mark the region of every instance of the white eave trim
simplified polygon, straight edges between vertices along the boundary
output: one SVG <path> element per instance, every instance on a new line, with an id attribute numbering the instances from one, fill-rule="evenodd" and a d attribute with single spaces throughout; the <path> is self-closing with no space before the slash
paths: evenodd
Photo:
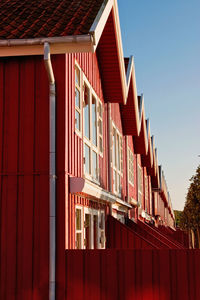
<path id="1" fill-rule="evenodd" d="M 69 192 L 72 194 L 84 194 L 94 198 L 110 202 L 111 203 L 115 203 L 116 201 L 116 197 L 99 186 L 98 185 L 91 182 L 86 179 L 84 179 L 80 177 L 70 177 L 70 188 Z"/>
<path id="2" fill-rule="evenodd" d="M 119 198 L 116 198 L 116 203 L 120 205 L 128 208 L 131 209 L 132 207 L 130 204 L 124 201 Z"/>
<path id="3" fill-rule="evenodd" d="M 113 6 L 113 0 L 105 0 L 102 5 L 91 27 L 89 33 L 93 36 L 94 40 L 95 48 L 95 50 L 97 46 L 103 31 L 108 18 L 110 14 L 111 10 Z"/>
<path id="4" fill-rule="evenodd" d="M 133 61 L 133 56 L 130 56 L 129 60 L 128 65 L 126 76 L 127 90 L 127 96 L 128 98 L 128 94 L 130 83 L 132 73 L 134 60 Z"/>
<path id="5" fill-rule="evenodd" d="M 90 197 L 108 202 L 112 204 L 116 203 L 117 204 L 124 207 L 128 208 L 132 208 L 133 207 L 129 204 L 125 202 L 113 194 L 105 190 L 96 184 L 89 181 L 89 180 L 79 177 L 70 177 L 69 182 L 69 192 L 72 194 L 76 194 L 82 196 L 84 195 Z"/>
<path id="6" fill-rule="evenodd" d="M 16 39 L 0 40 L 0 57 L 12 56 L 33 55 L 43 55 L 43 51 L 44 43 L 49 43 L 51 47 L 51 54 L 62 54 L 66 53 L 85 52 L 94 52 L 94 40 L 92 34 L 88 34 L 84 35 L 76 35 L 60 37 L 39 38 L 29 39 Z"/>

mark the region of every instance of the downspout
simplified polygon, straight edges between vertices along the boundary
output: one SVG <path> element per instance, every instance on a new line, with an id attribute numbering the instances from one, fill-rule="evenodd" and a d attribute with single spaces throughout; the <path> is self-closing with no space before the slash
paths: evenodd
<path id="1" fill-rule="evenodd" d="M 49 135 L 50 139 L 49 146 L 49 175 L 50 179 L 49 188 L 49 300 L 55 300 L 55 284 L 56 262 L 56 108 L 55 85 L 55 80 L 51 62 L 50 54 L 50 50 L 49 43 L 45 42 L 44 45 L 44 62 L 46 70 L 48 75 L 49 83 Z"/>

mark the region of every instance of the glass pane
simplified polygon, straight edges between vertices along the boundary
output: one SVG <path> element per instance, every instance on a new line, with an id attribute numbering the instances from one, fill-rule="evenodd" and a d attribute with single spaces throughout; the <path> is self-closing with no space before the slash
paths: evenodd
<path id="1" fill-rule="evenodd" d="M 102 131 L 102 127 L 103 123 L 102 125 L 102 121 L 103 120 L 99 119 L 99 132 L 102 136 L 103 129 Z"/>
<path id="2" fill-rule="evenodd" d="M 93 217 L 93 235 L 94 245 L 94 249 L 97 249 L 98 247 L 98 217 L 99 216 L 95 215 Z"/>
<path id="3" fill-rule="evenodd" d="M 79 130 L 80 132 L 80 113 L 77 111 L 75 111 L 75 128 Z"/>
<path id="4" fill-rule="evenodd" d="M 97 146 L 97 113 L 96 104 L 96 100 L 93 96 L 92 98 L 92 141 L 95 146 Z"/>
<path id="5" fill-rule="evenodd" d="M 85 225 L 84 223 L 85 231 L 85 247 L 86 249 L 90 249 L 91 247 L 91 215 L 89 214 L 85 214 Z"/>
<path id="6" fill-rule="evenodd" d="M 105 236 L 104 231 L 101 231 L 100 241 L 101 243 L 101 248 L 104 248 L 105 244 Z"/>
<path id="7" fill-rule="evenodd" d="M 76 230 L 81 230 L 81 209 L 76 209 Z"/>
<path id="8" fill-rule="evenodd" d="M 89 95 L 89 89 L 86 85 L 84 88 L 84 134 L 89 140 L 90 138 L 90 112 Z"/>
<path id="9" fill-rule="evenodd" d="M 90 149 L 85 143 L 84 149 L 85 163 L 85 173 L 89 174 L 91 173 L 90 162 Z"/>
<path id="10" fill-rule="evenodd" d="M 117 155 L 117 169 L 120 170 L 120 156 L 119 141 L 119 135 L 117 135 L 117 143 L 116 147 Z"/>
<path id="11" fill-rule="evenodd" d="M 99 102 L 99 116 L 102 117 L 102 106 Z"/>
<path id="12" fill-rule="evenodd" d="M 115 191 L 117 191 L 117 173 L 118 172 L 114 171 L 115 177 Z"/>
<path id="13" fill-rule="evenodd" d="M 82 233 L 76 233 L 76 249 L 81 249 L 82 247 Z"/>
<path id="14" fill-rule="evenodd" d="M 78 68 L 76 66 L 75 69 L 75 81 L 78 86 L 80 86 L 80 72 Z"/>
<path id="15" fill-rule="evenodd" d="M 80 93 L 78 89 L 76 87 L 75 92 L 75 104 L 79 109 L 80 107 Z"/>
<path id="16" fill-rule="evenodd" d="M 103 144 L 102 139 L 103 138 L 99 137 L 99 146 L 100 152 L 103 152 Z"/>
<path id="17" fill-rule="evenodd" d="M 119 174 L 118 175 L 118 192 L 121 193 L 121 179 L 120 181 L 121 178 Z"/>
<path id="18" fill-rule="evenodd" d="M 116 165 L 116 140 L 115 129 L 113 129 L 113 161 L 115 167 Z"/>
<path id="19" fill-rule="evenodd" d="M 98 175 L 97 168 L 97 156 L 96 152 L 92 151 L 92 175 L 96 180 L 98 178 L 97 173 Z"/>

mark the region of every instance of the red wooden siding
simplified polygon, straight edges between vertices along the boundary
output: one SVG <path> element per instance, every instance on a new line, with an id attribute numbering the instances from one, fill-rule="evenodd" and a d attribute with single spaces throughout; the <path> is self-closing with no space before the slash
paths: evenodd
<path id="1" fill-rule="evenodd" d="M 79 251 L 70 250 L 66 252 L 66 285 L 67 287 L 65 300 L 110 300 L 123 299 L 130 300 L 134 299 L 153 300 L 186 300 L 191 299 L 196 300 L 200 300 L 200 291 L 199 287 L 200 275 L 200 251 L 196 250 L 102 250 L 90 250 L 86 251 L 78 250 Z"/>
<path id="2" fill-rule="evenodd" d="M 106 229 L 106 235 L 107 239 L 106 244 L 106 248 L 113 249 L 158 249 L 158 246 L 151 241 L 147 239 L 146 238 L 120 222 L 111 216 L 107 216 Z"/>
<path id="3" fill-rule="evenodd" d="M 1 60 L 0 65 L 0 72 L 1 76 L 0 85 L 1 89 L 0 98 L 1 121 L 0 126 L 1 137 L 0 146 L 1 169 L 0 180 L 1 205 L 0 216 L 1 223 L 0 230 L 1 237 L 0 270 L 1 280 L 0 299 L 32 299 L 32 294 L 34 299 L 38 299 L 38 293 L 46 298 L 48 295 L 48 251 L 49 237 L 48 233 L 49 221 L 48 217 L 49 171 L 48 149 L 49 141 L 48 135 L 49 127 L 49 112 L 48 81 L 41 57 L 34 60 L 31 58 L 16 58 L 18 59 Z"/>
<path id="4" fill-rule="evenodd" d="M 28 57 L 1 59 L 0 64 L 0 164 L 1 171 L 0 176 L 0 266 L 0 299 L 48 299 L 49 263 L 49 84 L 42 57 L 37 57 Z M 64 125 L 65 99 L 64 95 L 65 89 L 64 56 L 57 56 L 52 59 L 56 79 L 57 93 L 57 128 L 58 132 L 57 139 L 57 149 L 59 153 L 57 160 L 57 215 L 59 220 L 57 228 L 57 279 L 58 287 L 65 283 L 65 272 L 62 273 L 60 266 L 64 264 L 65 254 L 65 165 L 64 157 L 65 133 Z"/>

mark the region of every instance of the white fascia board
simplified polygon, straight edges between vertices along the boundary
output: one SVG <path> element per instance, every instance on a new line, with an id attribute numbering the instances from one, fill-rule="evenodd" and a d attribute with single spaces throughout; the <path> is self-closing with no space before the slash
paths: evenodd
<path id="1" fill-rule="evenodd" d="M 116 203 L 120 205 L 121 206 L 123 206 L 129 208 L 129 209 L 133 207 L 128 203 L 124 201 L 119 198 L 116 198 Z"/>
<path id="2" fill-rule="evenodd" d="M 112 209 L 114 209 L 120 212 L 127 213 L 127 207 L 117 206 L 119 205 L 113 204 L 112 207 Z"/>
<path id="3" fill-rule="evenodd" d="M 127 97 L 126 99 L 127 92 L 126 77 L 125 70 L 124 59 L 123 50 L 121 33 L 119 15 L 117 1 L 118 0 L 114 0 L 113 11 L 114 9 L 114 19 L 116 28 L 117 40 L 119 55 L 119 60 L 121 77 L 122 85 L 122 89 L 124 100 L 124 104 L 126 104 Z"/>
<path id="4" fill-rule="evenodd" d="M 114 23 L 116 30 L 116 37 L 117 47 L 119 54 L 119 63 L 122 86 L 122 89 L 124 104 L 126 104 L 127 87 L 124 60 L 122 42 L 120 25 L 118 9 L 117 2 L 116 0 L 105 0 L 90 29 L 90 34 L 93 35 L 94 43 L 94 51 L 96 50 L 97 46 L 108 18 L 110 14 L 112 9 L 113 9 L 114 15 Z"/>
<path id="5" fill-rule="evenodd" d="M 139 204 L 138 201 L 131 197 L 130 198 L 130 204 L 135 207 L 138 207 Z"/>
<path id="6" fill-rule="evenodd" d="M 140 128 L 140 119 L 138 103 L 138 98 L 137 91 L 136 80 L 135 69 L 134 58 L 132 57 L 133 64 L 132 67 L 132 85 L 134 96 L 135 111 L 136 115 L 137 131 L 137 136 L 139 136 Z"/>
<path id="7" fill-rule="evenodd" d="M 109 192 L 105 190 L 96 184 L 89 181 L 89 180 L 79 177 L 70 177 L 70 183 L 69 192 L 73 194 L 84 194 L 94 198 L 106 201 L 112 203 L 116 203 L 117 197 Z"/>
<path id="8" fill-rule="evenodd" d="M 128 93 L 130 84 L 131 78 L 133 67 L 133 56 L 130 56 L 129 60 L 128 65 L 126 76 L 127 90 L 127 96 L 128 98 Z"/>
<path id="9" fill-rule="evenodd" d="M 94 40 L 94 49 L 95 51 L 97 46 L 103 31 L 110 13 L 113 6 L 113 0 L 105 0 L 102 5 L 91 27 L 89 31 L 92 36 L 93 36 Z"/>
<path id="10" fill-rule="evenodd" d="M 51 54 L 63 54 L 67 53 L 86 52 L 94 52 L 93 39 L 92 35 L 76 35 L 72 36 L 60 37 L 46 38 L 24 39 L 15 39 L 0 41 L 0 57 L 18 56 L 39 55 L 44 55 L 44 43 L 47 42 L 49 43 L 51 50 Z"/>

